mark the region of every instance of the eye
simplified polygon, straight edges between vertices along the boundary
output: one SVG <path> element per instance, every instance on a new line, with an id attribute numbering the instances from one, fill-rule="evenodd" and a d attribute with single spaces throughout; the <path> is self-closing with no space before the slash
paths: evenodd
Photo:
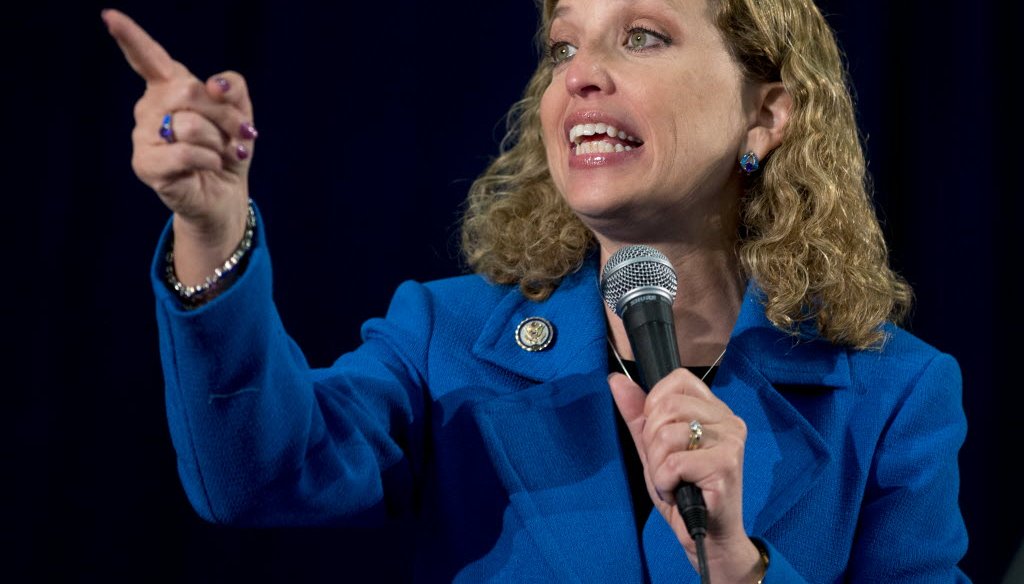
<path id="1" fill-rule="evenodd" d="M 549 45 L 548 54 L 553 64 L 557 65 L 567 61 L 573 57 L 577 51 L 576 47 L 564 41 L 560 41 L 558 42 L 554 42 Z"/>
<path id="2" fill-rule="evenodd" d="M 667 36 L 659 34 L 647 29 L 638 27 L 627 30 L 626 48 L 635 51 L 640 51 L 670 44 L 671 40 Z"/>

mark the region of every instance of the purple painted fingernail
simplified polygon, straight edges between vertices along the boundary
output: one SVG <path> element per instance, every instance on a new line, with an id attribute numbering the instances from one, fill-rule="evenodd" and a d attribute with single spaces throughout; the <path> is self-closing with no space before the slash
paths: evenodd
<path id="1" fill-rule="evenodd" d="M 243 139 L 252 140 L 257 138 L 258 132 L 252 123 L 246 122 L 241 124 L 240 129 L 240 135 Z"/>
<path id="2" fill-rule="evenodd" d="M 246 160 L 249 156 L 249 151 L 244 144 L 239 144 L 236 148 L 236 154 L 239 160 Z"/>
<path id="3" fill-rule="evenodd" d="M 226 78 L 220 77 L 215 78 L 215 83 L 217 84 L 221 91 L 225 93 L 229 91 L 231 87 L 230 82 Z"/>

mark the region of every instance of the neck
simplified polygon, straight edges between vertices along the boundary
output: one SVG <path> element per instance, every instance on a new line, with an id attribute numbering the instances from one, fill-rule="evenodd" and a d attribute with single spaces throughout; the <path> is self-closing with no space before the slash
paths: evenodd
<path id="1" fill-rule="evenodd" d="M 746 283 L 735 252 L 736 237 L 705 240 L 691 243 L 680 241 L 641 242 L 661 250 L 672 263 L 678 276 L 678 286 L 673 308 L 673 315 L 681 363 L 685 366 L 710 366 L 716 361 L 726 346 L 740 310 Z M 606 307 L 606 313 L 613 345 L 624 359 L 634 359 L 622 320 Z M 604 240 L 598 236 L 601 247 L 601 266 L 605 264 L 612 253 L 627 243 Z"/>
<path id="2" fill-rule="evenodd" d="M 600 247 L 601 267 L 621 247 L 631 244 L 645 244 L 658 249 L 670 260 L 678 277 L 677 291 L 673 305 L 673 314 L 681 365 L 687 366 L 708 366 L 715 362 L 726 346 L 739 314 L 746 283 L 736 250 L 739 239 L 741 185 L 735 172 L 730 182 L 718 193 L 693 193 L 680 204 L 667 207 L 645 206 L 627 207 L 601 217 L 581 217 L 593 233 Z M 623 358 L 634 359 L 622 320 L 606 307 L 606 316 L 614 346 Z"/>

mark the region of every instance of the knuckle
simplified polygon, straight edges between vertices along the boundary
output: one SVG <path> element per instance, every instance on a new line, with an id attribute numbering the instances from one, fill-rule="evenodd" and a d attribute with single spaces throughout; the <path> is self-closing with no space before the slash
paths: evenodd
<path id="1" fill-rule="evenodd" d="M 148 118 L 153 107 L 152 103 L 151 95 L 147 92 L 143 97 L 136 101 L 133 108 L 133 116 L 137 124 L 138 123 Z"/>
<path id="2" fill-rule="evenodd" d="M 643 412 L 646 417 L 650 418 L 660 407 L 661 402 L 663 401 L 662 396 L 662 392 L 651 391 L 644 401 Z"/>
<path id="3" fill-rule="evenodd" d="M 741 443 L 745 442 L 748 432 L 748 427 L 743 419 L 734 414 L 729 417 L 728 422 L 733 430 L 733 436 Z"/>
<path id="4" fill-rule="evenodd" d="M 664 466 L 660 465 L 654 468 L 650 473 L 650 480 L 653 486 L 660 492 L 664 492 L 665 476 L 665 471 Z"/>
<path id="5" fill-rule="evenodd" d="M 655 472 L 652 478 L 652 482 L 658 491 L 664 496 L 670 494 L 675 486 L 678 482 L 678 478 L 674 470 L 666 465 L 664 465 Z"/>
<path id="6" fill-rule="evenodd" d="M 644 428 L 641 437 L 644 447 L 649 448 L 656 444 L 658 434 L 660 431 L 661 427 L 651 424 L 647 424 Z"/>
<path id="7" fill-rule="evenodd" d="M 205 88 L 203 84 L 194 78 L 176 80 L 168 92 L 170 109 L 188 109 L 190 105 L 201 99 L 205 92 Z"/>
<path id="8" fill-rule="evenodd" d="M 742 453 L 745 447 L 745 443 L 736 436 L 725 436 L 717 442 L 722 445 L 723 449 L 731 456 L 742 456 Z"/>
<path id="9" fill-rule="evenodd" d="M 131 167 L 133 171 L 137 176 L 142 177 L 148 174 L 144 164 L 142 160 L 142 157 L 137 150 L 133 154 L 131 160 Z"/>
<path id="10" fill-rule="evenodd" d="M 132 140 L 135 147 L 137 149 L 141 147 L 148 142 L 146 134 L 146 128 L 142 123 L 137 123 L 133 129 L 132 134 Z M 156 130 L 153 130 L 155 136 Z"/>
<path id="11" fill-rule="evenodd" d="M 742 463 L 742 451 L 734 447 L 721 448 L 716 455 L 716 460 L 720 462 L 723 466 L 723 468 L 730 469 L 738 468 Z"/>
<path id="12" fill-rule="evenodd" d="M 654 434 L 653 438 L 655 443 L 668 444 L 671 437 L 671 428 L 666 424 L 658 427 Z"/>
<path id="13" fill-rule="evenodd" d="M 202 99 L 206 94 L 204 84 L 200 83 L 198 79 L 191 78 L 184 83 L 183 94 L 189 101 L 194 101 Z"/>
<path id="14" fill-rule="evenodd" d="M 136 153 L 132 155 L 131 163 L 131 167 L 135 175 L 145 184 L 152 186 L 158 173 L 153 167 L 147 156 L 141 153 Z"/>
<path id="15" fill-rule="evenodd" d="M 677 476 L 683 465 L 679 453 L 672 453 L 666 456 L 661 468 L 668 472 L 673 476 Z"/>

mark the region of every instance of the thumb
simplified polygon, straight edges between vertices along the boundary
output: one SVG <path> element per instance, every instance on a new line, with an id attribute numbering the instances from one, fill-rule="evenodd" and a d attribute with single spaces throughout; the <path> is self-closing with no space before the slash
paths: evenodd
<path id="1" fill-rule="evenodd" d="M 644 406 L 646 398 L 646 394 L 640 386 L 621 373 L 614 373 L 608 376 L 608 381 L 614 401 L 633 438 L 639 449 L 640 439 L 645 421 L 644 413 Z"/>

